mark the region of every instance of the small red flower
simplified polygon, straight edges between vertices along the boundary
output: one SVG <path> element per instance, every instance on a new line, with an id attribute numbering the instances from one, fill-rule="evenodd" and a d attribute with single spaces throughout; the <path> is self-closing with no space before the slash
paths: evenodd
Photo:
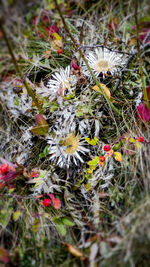
<path id="1" fill-rule="evenodd" d="M 63 51 L 62 49 L 58 49 L 57 52 L 58 55 L 64 52 Z"/>
<path id="2" fill-rule="evenodd" d="M 6 164 L 2 164 L 0 167 L 0 171 L 2 174 L 6 174 L 4 173 L 8 172 L 8 165 Z"/>
<path id="3" fill-rule="evenodd" d="M 141 135 L 139 138 L 138 136 L 138 140 L 137 138 L 138 142 L 142 142 L 140 143 L 144 142 L 144 139 Z"/>
<path id="4" fill-rule="evenodd" d="M 103 149 L 105 150 L 103 151 L 108 151 L 112 148 L 108 145 L 105 145 Z"/>
<path id="5" fill-rule="evenodd" d="M 51 200 L 49 199 L 44 199 L 43 201 L 43 205 L 46 207 L 50 206 L 51 202 Z"/>
<path id="6" fill-rule="evenodd" d="M 104 156 L 100 156 L 99 160 L 101 161 L 99 162 L 104 162 L 105 161 L 105 157 Z"/>

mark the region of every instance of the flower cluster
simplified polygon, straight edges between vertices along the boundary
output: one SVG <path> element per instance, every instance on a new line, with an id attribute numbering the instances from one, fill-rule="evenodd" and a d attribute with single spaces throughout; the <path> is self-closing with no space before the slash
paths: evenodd
<path id="1" fill-rule="evenodd" d="M 51 204 L 54 208 L 59 209 L 61 208 L 61 203 L 59 199 L 57 198 L 55 198 L 54 194 L 48 194 L 48 196 L 47 194 L 48 198 L 44 198 L 43 202 L 42 203 L 45 207 L 49 207 Z"/>

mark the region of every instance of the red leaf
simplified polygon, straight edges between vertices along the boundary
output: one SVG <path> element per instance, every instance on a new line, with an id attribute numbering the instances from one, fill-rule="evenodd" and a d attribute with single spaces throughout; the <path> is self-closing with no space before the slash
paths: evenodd
<path id="1" fill-rule="evenodd" d="M 149 86 L 146 88 L 148 100 L 150 100 L 150 86 Z M 144 99 L 144 94 L 143 97 Z"/>
<path id="2" fill-rule="evenodd" d="M 38 126 L 42 126 L 45 125 L 43 126 L 48 125 L 47 121 L 45 119 L 42 114 L 39 114 L 35 116 L 36 124 L 37 122 Z"/>
<path id="3" fill-rule="evenodd" d="M 141 103 L 141 104 L 137 106 L 137 112 L 139 119 L 145 122 L 149 121 L 150 119 L 150 110 L 146 107 L 145 103 Z"/>
<path id="4" fill-rule="evenodd" d="M 7 250 L 1 247 L 0 248 L 0 261 L 6 263 L 10 263 L 11 262 L 10 257 Z"/>

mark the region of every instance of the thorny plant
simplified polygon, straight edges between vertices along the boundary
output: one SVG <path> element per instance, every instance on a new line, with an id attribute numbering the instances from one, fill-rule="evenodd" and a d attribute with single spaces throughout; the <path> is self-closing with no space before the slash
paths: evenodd
<path id="1" fill-rule="evenodd" d="M 10 32 L 9 21 L 5 21 L 0 37 L 3 43 L 2 51 L 6 52 L 7 64 L 2 60 L 2 68 L 0 98 L 1 119 L 0 132 L 1 140 L 0 147 L 1 151 L 0 182 L 1 209 L 0 213 L 1 235 L 0 262 L 14 264 L 18 260 L 22 266 L 40 266 L 54 265 L 59 266 L 70 266 L 73 262 L 75 266 L 98 266 L 100 262 L 102 266 L 137 266 L 141 263 L 144 267 L 150 261 L 147 252 L 149 237 L 148 231 L 149 189 L 149 140 L 148 123 L 150 119 L 149 104 L 149 78 L 148 73 L 149 41 L 148 6 L 146 1 L 138 5 L 131 1 L 127 4 L 120 2 L 111 2 L 109 11 L 107 3 L 92 3 L 81 1 L 81 4 L 74 2 L 76 12 L 70 2 L 48 1 L 45 9 L 38 4 L 34 11 L 25 9 L 26 17 L 21 23 L 22 33 L 17 39 L 18 20 L 12 24 L 13 34 Z M 15 66 L 21 77 L 17 77 L 8 55 L 8 51 L 4 44 L 5 38 Z M 13 7 L 3 4 L 5 13 Z M 21 47 L 18 47 L 19 37 L 22 43 Z M 16 44 L 13 49 L 8 43 Z M 146 218 L 142 225 L 141 221 L 142 217 Z M 17 251 L 12 252 L 15 246 Z M 11 40 L 6 35 L 10 34 Z M 71 18 L 69 12 L 73 12 Z M 7 237 L 8 243 L 4 242 Z"/>

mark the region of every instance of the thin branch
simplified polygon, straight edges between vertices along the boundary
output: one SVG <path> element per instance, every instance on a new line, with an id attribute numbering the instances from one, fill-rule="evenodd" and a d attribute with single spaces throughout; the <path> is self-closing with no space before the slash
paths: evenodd
<path id="1" fill-rule="evenodd" d="M 13 65 L 14 63 L 15 68 L 19 75 L 26 88 L 28 93 L 32 98 L 35 104 L 39 111 L 39 112 L 43 114 L 43 113 L 42 109 L 35 96 L 34 93 L 29 85 L 26 80 L 26 76 L 25 78 L 24 76 L 21 69 L 18 64 L 12 49 L 12 45 L 11 45 L 9 40 L 7 36 L 7 34 L 3 25 L 3 22 L 1 18 L 0 19 L 0 29 L 2 30 L 3 36 L 5 40 L 8 50 L 12 59 Z"/>

